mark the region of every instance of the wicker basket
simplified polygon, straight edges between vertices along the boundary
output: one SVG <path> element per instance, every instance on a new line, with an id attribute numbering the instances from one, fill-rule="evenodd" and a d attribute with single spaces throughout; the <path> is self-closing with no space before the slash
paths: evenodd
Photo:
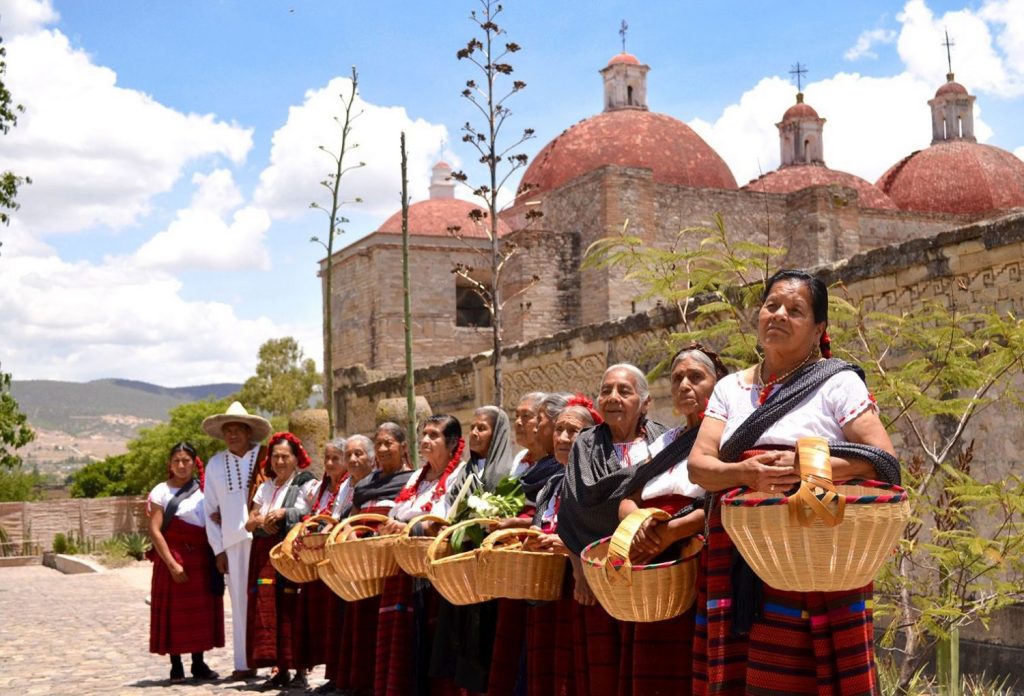
<path id="1" fill-rule="evenodd" d="M 620 523 L 614 535 L 588 545 L 581 554 L 582 565 L 587 582 L 601 605 L 613 617 L 621 621 L 650 622 L 671 619 L 687 611 L 694 603 L 696 596 L 697 559 L 703 547 L 703 539 L 698 536 L 690 538 L 677 560 L 633 567 L 629 559 L 629 551 L 635 536 L 646 519 L 654 517 L 660 520 L 669 520 L 669 515 L 662 510 L 646 508 L 632 512 Z"/>
<path id="2" fill-rule="evenodd" d="M 523 540 L 542 535 L 538 530 L 520 528 L 500 530 L 491 533 L 484 541 L 479 551 L 478 581 L 481 593 L 490 597 L 542 601 L 553 601 L 560 598 L 566 564 L 566 556 L 558 554 L 523 550 Z"/>
<path id="3" fill-rule="evenodd" d="M 293 543 L 293 555 L 297 555 L 298 560 L 309 565 L 316 565 L 326 559 L 326 542 L 333 527 L 338 522 L 333 517 L 326 515 L 316 515 L 302 522 L 300 530 Z M 325 528 L 317 532 L 322 522 Z"/>
<path id="4" fill-rule="evenodd" d="M 447 527 L 434 539 L 427 551 L 428 567 L 428 578 L 441 595 L 451 603 L 457 605 L 475 604 L 490 598 L 481 593 L 477 575 L 478 565 L 478 549 L 457 553 L 452 552 L 449 538 L 455 531 L 475 525 L 484 526 L 489 531 L 497 525 L 497 520 L 489 519 L 472 519 Z"/>
<path id="5" fill-rule="evenodd" d="M 273 546 L 269 555 L 271 563 L 277 572 L 294 583 L 307 583 L 316 580 L 318 576 L 315 568 L 299 561 L 285 551 L 284 541 Z"/>
<path id="6" fill-rule="evenodd" d="M 320 579 L 337 595 L 346 601 L 353 602 L 381 595 L 386 578 L 375 578 L 359 581 L 349 581 L 342 578 L 330 561 L 323 561 L 315 567 Z"/>
<path id="7" fill-rule="evenodd" d="M 358 581 L 388 577 L 400 572 L 393 553 L 394 542 L 398 535 L 372 536 L 347 539 L 351 532 L 376 532 L 367 523 L 381 524 L 391 520 L 387 516 L 375 514 L 357 514 L 343 520 L 332 531 L 326 545 L 326 555 L 341 576 L 350 581 Z"/>
<path id="8" fill-rule="evenodd" d="M 408 523 L 404 532 L 399 535 L 395 541 L 393 551 L 396 561 L 403 571 L 414 577 L 427 577 L 428 566 L 427 551 L 434 538 L 427 536 L 410 536 L 414 526 L 423 521 L 428 521 L 447 525 L 446 519 L 432 515 L 422 515 L 413 519 Z"/>
<path id="9" fill-rule="evenodd" d="M 841 522 L 833 526 L 819 519 L 804 521 L 802 511 L 799 517 L 792 510 L 797 504 L 794 498 L 738 489 L 728 492 L 722 499 L 722 519 L 724 527 L 743 557 L 759 577 L 770 586 L 780 590 L 805 592 L 848 590 L 865 586 L 871 582 L 897 542 L 910 516 L 910 509 L 906 492 L 898 486 L 871 481 L 860 481 L 836 486 L 835 508 L 843 508 Z"/>

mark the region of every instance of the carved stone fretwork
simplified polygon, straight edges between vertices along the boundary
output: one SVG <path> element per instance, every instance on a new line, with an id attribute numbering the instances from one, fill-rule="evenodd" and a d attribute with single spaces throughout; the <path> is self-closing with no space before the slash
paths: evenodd
<path id="1" fill-rule="evenodd" d="M 605 353 L 591 353 L 573 358 L 563 358 L 552 354 L 552 362 L 517 370 L 504 371 L 502 381 L 505 399 L 503 406 L 507 409 L 514 409 L 522 395 L 535 391 L 580 391 L 593 394 L 607 365 Z"/>
<path id="2" fill-rule="evenodd" d="M 476 397 L 472 372 L 456 373 L 417 385 L 417 390 L 424 396 L 431 405 L 440 404 L 456 404 L 464 402 L 475 403 Z"/>

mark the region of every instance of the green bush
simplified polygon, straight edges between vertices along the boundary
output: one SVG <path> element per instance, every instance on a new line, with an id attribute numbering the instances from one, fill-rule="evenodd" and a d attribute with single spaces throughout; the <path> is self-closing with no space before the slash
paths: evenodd
<path id="1" fill-rule="evenodd" d="M 148 535 L 137 532 L 118 535 L 116 539 L 120 545 L 125 555 L 138 560 L 143 560 L 147 551 L 151 548 L 151 543 Z"/>
<path id="2" fill-rule="evenodd" d="M 72 555 L 77 553 L 78 549 L 76 545 L 72 534 L 57 533 L 54 538 L 52 547 L 54 552 L 58 554 L 67 554 Z"/>

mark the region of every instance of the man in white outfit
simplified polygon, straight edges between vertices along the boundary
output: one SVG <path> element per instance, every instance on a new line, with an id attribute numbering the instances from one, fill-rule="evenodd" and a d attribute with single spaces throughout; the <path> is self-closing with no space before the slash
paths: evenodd
<path id="1" fill-rule="evenodd" d="M 202 424 L 203 430 L 210 436 L 224 440 L 228 448 L 213 455 L 205 467 L 205 501 L 207 537 L 216 557 L 217 569 L 224 574 L 230 600 L 233 629 L 234 670 L 231 679 L 244 679 L 256 676 L 256 670 L 249 667 L 246 657 L 246 631 L 248 570 L 252 535 L 245 530 L 253 491 L 259 477 L 260 444 L 270 433 L 272 425 L 265 419 L 251 414 L 236 400 L 225 413 L 207 417 Z"/>

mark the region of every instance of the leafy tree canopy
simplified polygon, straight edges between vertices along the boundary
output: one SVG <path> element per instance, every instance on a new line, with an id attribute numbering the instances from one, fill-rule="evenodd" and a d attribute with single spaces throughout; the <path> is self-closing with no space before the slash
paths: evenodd
<path id="1" fill-rule="evenodd" d="M 19 466 L 21 462 L 15 451 L 31 442 L 35 436 L 34 431 L 28 426 L 26 415 L 20 411 L 18 404 L 10 393 L 11 376 L 7 373 L 0 372 L 0 471 L 13 469 Z"/>
<path id="2" fill-rule="evenodd" d="M 320 384 L 322 378 L 312 358 L 304 358 L 303 353 L 296 340 L 290 336 L 278 339 L 270 339 L 260 347 L 256 374 L 245 382 L 239 394 L 239 399 L 249 411 L 256 410 L 276 416 L 285 416 L 298 409 L 305 408 L 316 386 Z"/>
<path id="3" fill-rule="evenodd" d="M 2 44 L 2 38 L 0 38 L 0 133 L 6 134 L 9 129 L 17 124 L 17 115 L 24 109 L 21 105 L 13 103 L 13 99 L 3 80 L 6 70 L 6 50 Z M 9 222 L 9 211 L 17 210 L 18 206 L 15 200 L 18 188 L 23 183 L 31 183 L 30 178 L 17 176 L 9 171 L 2 171 L 0 175 L 0 223 L 5 224 Z"/>

